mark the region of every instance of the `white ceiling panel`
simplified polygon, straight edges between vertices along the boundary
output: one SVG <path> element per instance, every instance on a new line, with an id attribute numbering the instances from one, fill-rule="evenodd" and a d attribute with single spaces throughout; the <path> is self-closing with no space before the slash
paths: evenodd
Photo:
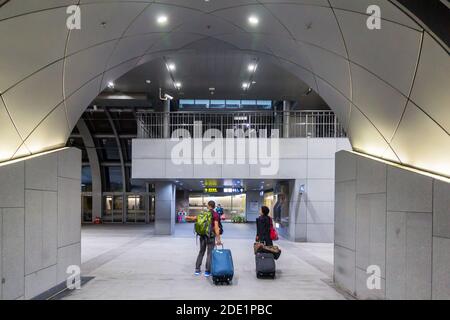
<path id="1" fill-rule="evenodd" d="M 406 106 L 407 98 L 366 70 L 354 64 L 351 64 L 353 88 L 353 102 L 372 122 L 388 141 L 391 139 L 401 118 L 403 112 Z"/>
<path id="2" fill-rule="evenodd" d="M 68 127 L 64 105 L 62 104 L 54 110 L 33 132 L 26 140 L 25 143 L 28 148 L 32 153 L 36 153 L 65 146 L 65 145 L 70 134 Z"/>
<path id="3" fill-rule="evenodd" d="M 70 54 L 103 42 L 120 38 L 132 21 L 145 7 L 146 3 L 124 3 L 117 2 L 113 3 L 86 4 L 81 6 L 82 13 L 81 26 L 81 30 L 74 30 L 70 33 L 70 37 L 68 47 L 68 54 Z"/>
<path id="4" fill-rule="evenodd" d="M 125 34 L 127 36 L 149 33 L 163 33 L 170 32 L 179 26 L 189 21 L 193 21 L 201 18 L 204 14 L 198 11 L 183 7 L 179 7 L 159 4 L 152 4 L 141 14 L 133 22 Z M 168 20 L 166 24 L 160 26 L 157 22 L 158 16 L 166 16 Z"/>
<path id="5" fill-rule="evenodd" d="M 241 33 L 239 34 L 235 34 L 223 35 L 215 36 L 215 38 L 223 41 L 235 46 L 237 48 L 244 50 L 251 50 L 271 54 L 272 52 L 266 44 L 267 37 L 259 35 L 256 36 L 248 33 Z"/>
<path id="6" fill-rule="evenodd" d="M 260 3 L 265 4 L 280 4 L 278 3 L 285 4 L 287 3 L 292 4 L 298 4 L 307 5 L 320 6 L 329 7 L 329 5 L 328 0 L 259 0 Z"/>
<path id="7" fill-rule="evenodd" d="M 78 0 L 24 0 L 16 1 L 11 1 L 2 7 L 0 11 L 0 20 L 30 13 L 39 11 L 48 10 L 54 8 L 66 8 L 70 5 L 77 4 Z"/>
<path id="8" fill-rule="evenodd" d="M 389 146 L 380 134 L 367 118 L 353 105 L 352 107 L 349 124 L 348 131 L 350 135 L 350 139 L 353 149 L 365 153 L 378 157 L 382 157 L 385 153 Z"/>
<path id="9" fill-rule="evenodd" d="M 349 99 L 351 99 L 350 74 L 349 61 L 333 53 L 311 45 L 303 45 L 308 55 L 312 65 L 314 73 L 328 82 L 337 89 Z"/>
<path id="10" fill-rule="evenodd" d="M 371 5 L 378 5 L 381 10 L 381 18 L 384 19 L 408 26 L 412 28 L 421 29 L 410 17 L 396 8 L 393 4 L 386 0 L 330 0 L 333 7 L 347 10 L 354 11 L 361 13 L 366 14 L 367 8 Z"/>
<path id="11" fill-rule="evenodd" d="M 157 1 L 165 4 L 169 4 L 183 7 L 184 6 L 195 9 L 200 10 L 204 12 L 209 12 L 214 11 L 220 9 L 253 4 L 257 4 L 259 2 L 256 0 L 227 0 L 223 1 L 219 0 L 219 1 L 215 0 L 211 1 L 186 0 L 185 0 L 159 0 Z"/>
<path id="12" fill-rule="evenodd" d="M 295 41 L 291 39 L 278 39 L 272 36 L 266 36 L 265 39 L 266 46 L 277 56 L 294 63 L 305 68 L 310 71 L 313 71 L 313 66 L 308 55 L 307 45 Z"/>
<path id="13" fill-rule="evenodd" d="M 450 177 L 450 136 L 440 128 L 425 114 L 413 104 L 409 103 L 402 121 L 398 130 L 391 144 L 402 162 L 413 166 L 434 172 L 444 174 Z"/>
<path id="14" fill-rule="evenodd" d="M 59 62 L 50 66 L 28 78 L 4 94 L 4 100 L 17 127 L 22 137 L 26 137 L 49 112 L 63 100 L 62 91 L 62 73 L 63 63 Z"/>
<path id="15" fill-rule="evenodd" d="M 346 56 L 345 48 L 339 28 L 334 15 L 330 8 L 314 6 L 294 5 L 287 5 L 275 4 L 266 6 L 269 10 L 275 14 L 289 30 L 297 40 L 305 41 L 332 51 L 343 56 Z"/>
<path id="16" fill-rule="evenodd" d="M 204 36 L 196 34 L 176 33 L 171 33 L 164 36 L 160 39 L 147 51 L 148 53 L 164 51 L 173 50 L 179 50 L 201 39 L 205 38 Z"/>
<path id="17" fill-rule="evenodd" d="M 136 67 L 140 59 L 138 58 L 137 58 L 123 63 L 113 68 L 106 71 L 103 77 L 100 90 L 101 91 L 107 87 L 108 82 L 113 81 L 119 78 L 126 73 Z"/>
<path id="18" fill-rule="evenodd" d="M 329 106 L 336 114 L 338 118 L 340 123 L 343 125 L 346 130 L 348 130 L 350 110 L 351 110 L 351 102 L 335 89 L 327 83 L 321 79 L 317 79 L 318 88 L 318 92 L 321 97 L 326 101 Z"/>
<path id="19" fill-rule="evenodd" d="M 23 143 L 14 155 L 14 158 L 18 158 L 27 156 L 31 155 L 31 153 L 28 149 L 26 145 Z"/>
<path id="20" fill-rule="evenodd" d="M 431 116 L 434 120 L 438 122 L 450 133 L 450 61 L 448 53 L 439 45 L 425 32 L 424 41 L 419 65 L 411 97 L 411 99 Z"/>
<path id="21" fill-rule="evenodd" d="M 26 77 L 49 64 L 63 57 L 65 44 L 68 32 L 65 26 L 66 20 L 65 9 L 55 10 L 41 12 L 3 21 L 0 21 L 0 71 L 0 93 L 4 91 Z"/>
<path id="22" fill-rule="evenodd" d="M 285 60 L 284 60 L 279 59 L 278 62 L 279 66 L 291 73 L 311 87 L 314 91 L 318 92 L 317 84 L 313 73 L 309 72 L 308 70 L 298 66 L 298 65 L 292 63 Z"/>
<path id="23" fill-rule="evenodd" d="M 233 34 L 242 32 L 243 30 L 232 23 L 229 22 L 212 15 L 208 14 L 203 14 L 192 20 L 184 21 L 171 32 L 195 33 L 207 36 L 211 36 L 225 34 Z"/>
<path id="24" fill-rule="evenodd" d="M 2 143 L 0 149 L 0 161 L 4 161 L 10 159 L 14 154 L 18 148 L 22 143 L 22 141 L 14 126 L 11 121 L 6 109 L 0 96 L 0 135 Z"/>
<path id="25" fill-rule="evenodd" d="M 273 14 L 262 6 L 258 5 L 259 6 L 247 6 L 216 11 L 214 15 L 233 23 L 241 28 L 241 29 L 254 34 L 275 35 L 279 37 L 292 38 L 286 29 Z M 249 20 L 252 16 L 256 17 L 259 21 L 258 25 L 254 26 L 250 25 Z"/>
<path id="26" fill-rule="evenodd" d="M 123 62 L 139 56 L 143 55 L 148 48 L 156 43 L 163 35 L 161 34 L 148 34 L 150 35 L 138 36 L 133 36 L 124 38 L 117 44 L 111 57 L 109 60 L 107 69 L 109 69 Z"/>
<path id="27" fill-rule="evenodd" d="M 408 96 L 411 88 L 420 48 L 421 33 L 411 29 L 388 21 L 384 22 L 380 30 L 369 30 L 366 25 L 366 17 L 362 15 L 339 10 L 335 10 L 343 31 L 350 57 L 352 61 L 363 66 L 401 91 L 404 95 Z M 401 38 L 401 45 L 399 42 Z"/>
<path id="28" fill-rule="evenodd" d="M 83 113 L 89 105 L 95 98 L 99 94 L 99 90 L 101 82 L 102 76 L 100 76 L 92 80 L 77 91 L 72 95 L 66 99 L 65 104 L 70 129 L 72 130 L 80 118 Z"/>
<path id="29" fill-rule="evenodd" d="M 114 48 L 115 42 L 110 41 L 104 44 L 92 47 L 70 56 L 66 59 L 65 68 L 65 83 L 64 88 L 66 97 L 70 95 L 75 91 L 82 87 L 86 82 L 104 72 L 106 66 L 107 58 Z"/>

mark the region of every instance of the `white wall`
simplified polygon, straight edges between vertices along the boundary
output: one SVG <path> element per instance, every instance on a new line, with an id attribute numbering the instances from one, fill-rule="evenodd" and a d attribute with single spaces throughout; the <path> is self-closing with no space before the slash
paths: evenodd
<path id="1" fill-rule="evenodd" d="M 30 299 L 65 281 L 67 277 L 66 270 L 69 265 L 81 265 L 81 248 L 80 244 L 81 236 L 81 204 L 80 200 L 81 188 L 81 150 L 71 148 L 12 164 L 0 166 L 0 275 L 4 282 L 0 287 L 0 299 Z"/>
<path id="2" fill-rule="evenodd" d="M 450 183 L 352 153 L 339 152 L 336 159 L 335 273 L 334 278 L 337 284 L 361 299 L 450 299 Z M 368 290 L 366 284 L 367 276 L 367 266 L 378 265 L 381 270 L 380 280 L 382 285 L 380 290 Z"/>
<path id="3" fill-rule="evenodd" d="M 261 166 L 249 164 L 248 154 L 246 164 L 222 165 L 174 165 L 171 158 L 171 153 L 173 146 L 178 143 L 165 139 L 141 139 L 133 140 L 132 153 L 132 178 L 138 179 L 261 179 L 293 180 L 294 184 L 291 188 L 292 194 L 290 201 L 291 213 L 289 236 L 293 241 L 326 242 L 331 243 L 334 239 L 334 200 L 335 152 L 342 150 L 352 150 L 348 139 L 320 138 L 290 138 L 288 139 L 279 139 L 280 147 L 279 172 L 273 176 L 262 175 L 260 170 Z M 305 185 L 306 191 L 300 198 L 298 194 L 298 189 L 301 185 Z M 249 219 L 253 221 L 254 215 L 251 214 Z M 247 144 L 247 151 L 249 139 L 245 139 Z M 210 141 L 203 144 L 208 145 Z"/>

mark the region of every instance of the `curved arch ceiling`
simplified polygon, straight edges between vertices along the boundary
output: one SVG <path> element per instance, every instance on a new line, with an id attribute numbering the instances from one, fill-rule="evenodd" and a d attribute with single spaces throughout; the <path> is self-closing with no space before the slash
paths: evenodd
<path id="1" fill-rule="evenodd" d="M 286 68 L 316 90 L 336 113 L 348 130 L 353 148 L 358 151 L 450 177 L 450 87 L 449 83 L 450 65 L 448 49 L 441 46 L 418 24 L 387 0 L 225 0 L 161 0 L 157 1 L 111 0 L 12 0 L 0 8 L 0 162 L 44 151 L 64 145 L 71 131 L 87 105 L 105 88 L 106 84 L 145 62 L 178 50 L 202 38 L 214 38 L 228 43 L 244 51 L 276 58 L 280 66 Z M 370 31 L 366 26 L 366 8 L 372 4 L 380 5 L 382 12 L 382 29 Z M 81 30 L 66 29 L 67 5 L 81 4 Z M 247 22 L 250 15 L 258 16 L 260 23 L 253 27 Z M 167 15 L 168 23 L 161 26 L 155 21 L 159 15 Z"/>

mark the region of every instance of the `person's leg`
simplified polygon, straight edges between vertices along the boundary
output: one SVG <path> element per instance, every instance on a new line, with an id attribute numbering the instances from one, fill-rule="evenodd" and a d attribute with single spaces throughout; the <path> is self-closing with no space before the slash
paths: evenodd
<path id="1" fill-rule="evenodd" d="M 208 239 L 207 248 L 207 253 L 206 268 L 206 272 L 210 273 L 211 271 L 211 264 L 212 252 L 215 246 L 215 238 L 210 238 L 212 239 Z"/>
<path id="2" fill-rule="evenodd" d="M 203 260 L 204 255 L 207 248 L 207 242 L 205 237 L 201 236 L 200 239 L 200 248 L 197 259 L 196 264 L 196 272 L 200 272 L 201 271 L 201 267 Z"/>

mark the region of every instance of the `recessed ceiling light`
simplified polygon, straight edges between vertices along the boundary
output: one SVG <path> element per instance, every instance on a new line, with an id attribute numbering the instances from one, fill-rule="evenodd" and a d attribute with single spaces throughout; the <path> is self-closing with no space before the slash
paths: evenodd
<path id="1" fill-rule="evenodd" d="M 157 23 L 161 25 L 166 24 L 168 21 L 168 17 L 164 15 L 161 15 L 157 17 Z"/>
<path id="2" fill-rule="evenodd" d="M 248 71 L 251 72 L 255 72 L 257 68 L 257 65 L 253 63 L 251 64 L 249 64 L 248 67 Z"/>
<path id="3" fill-rule="evenodd" d="M 248 20 L 251 25 L 255 26 L 259 24 L 259 18 L 253 15 L 249 17 Z"/>
<path id="4" fill-rule="evenodd" d="M 167 66 L 167 67 L 169 70 L 170 71 L 175 71 L 176 69 L 176 67 L 174 63 L 169 63 Z"/>
<path id="5" fill-rule="evenodd" d="M 109 87 L 107 88 L 113 89 L 115 86 L 114 82 L 110 81 L 109 81 L 107 86 Z"/>
<path id="6" fill-rule="evenodd" d="M 245 82 L 242 84 L 242 88 L 244 89 L 248 89 L 250 86 L 251 85 L 247 82 Z"/>
<path id="7" fill-rule="evenodd" d="M 146 80 L 146 82 L 147 84 L 151 84 L 151 80 Z"/>
<path id="8" fill-rule="evenodd" d="M 175 87 L 179 89 L 180 87 L 181 89 L 182 85 L 180 82 L 176 82 L 175 85 Z"/>

